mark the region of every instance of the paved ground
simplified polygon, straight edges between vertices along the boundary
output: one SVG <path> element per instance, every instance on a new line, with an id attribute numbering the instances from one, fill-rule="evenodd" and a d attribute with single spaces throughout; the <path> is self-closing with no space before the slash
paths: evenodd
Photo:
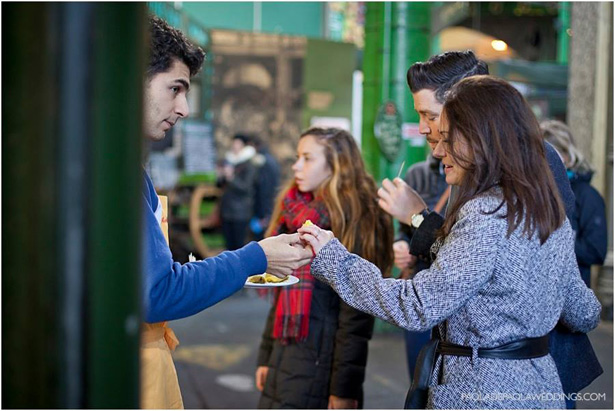
<path id="1" fill-rule="evenodd" d="M 253 385 L 257 351 L 269 306 L 268 302 L 256 296 L 253 290 L 242 290 L 234 296 L 195 316 L 170 323 L 181 342 L 174 355 L 186 409 L 254 409 L 260 395 Z M 406 365 L 403 336 L 400 332 L 376 333 L 370 344 L 365 388 L 365 409 L 402 409 L 409 381 Z M 613 322 L 604 322 L 589 335 L 606 372 L 584 391 L 599 400 L 578 402 L 578 409 L 613 409 Z"/>

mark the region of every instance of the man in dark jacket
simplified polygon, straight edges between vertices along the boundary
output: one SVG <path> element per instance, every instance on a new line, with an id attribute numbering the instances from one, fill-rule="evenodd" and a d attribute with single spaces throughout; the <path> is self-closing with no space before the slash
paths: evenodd
<path id="1" fill-rule="evenodd" d="M 220 213 L 223 236 L 224 236 L 227 250 L 235 250 L 245 246 L 247 239 L 249 222 L 253 215 L 255 184 L 257 177 L 257 167 L 254 161 L 256 151 L 253 146 L 249 145 L 250 137 L 242 134 L 236 134 L 232 141 L 231 149 L 226 155 L 222 173 L 219 177 L 217 185 L 224 189 L 220 204 Z"/>
<path id="2" fill-rule="evenodd" d="M 254 204 L 254 214 L 250 222 L 250 228 L 256 241 L 262 239 L 265 231 L 269 223 L 274 207 L 274 203 L 278 193 L 280 183 L 281 173 L 279 164 L 275 157 L 271 154 L 266 144 L 258 136 L 252 136 L 251 143 L 255 148 L 257 152 L 254 163 L 256 164 L 258 172 L 256 178 Z"/>

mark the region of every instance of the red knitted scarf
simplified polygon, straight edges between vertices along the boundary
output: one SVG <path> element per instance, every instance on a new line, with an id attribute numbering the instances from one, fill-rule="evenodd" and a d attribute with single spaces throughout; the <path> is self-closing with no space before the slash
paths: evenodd
<path id="1" fill-rule="evenodd" d="M 292 274 L 300 279 L 300 282 L 294 285 L 276 289 L 276 305 L 273 329 L 273 338 L 282 340 L 286 344 L 292 340 L 303 341 L 308 337 L 309 317 L 314 283 L 314 279 L 310 272 L 310 264 L 295 270 Z M 302 193 L 294 186 L 287 193 L 283 200 L 282 211 L 272 235 L 283 233 L 295 233 L 307 219 L 321 228 L 330 229 L 330 218 L 326 207 L 321 198 L 314 198 L 313 193 Z"/>

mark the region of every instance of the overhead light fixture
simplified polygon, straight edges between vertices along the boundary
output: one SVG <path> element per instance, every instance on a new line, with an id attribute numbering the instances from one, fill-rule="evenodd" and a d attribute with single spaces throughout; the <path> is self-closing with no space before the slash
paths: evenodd
<path id="1" fill-rule="evenodd" d="M 492 48 L 497 51 L 505 51 L 509 48 L 508 47 L 507 43 L 501 40 L 493 40 L 491 43 Z"/>

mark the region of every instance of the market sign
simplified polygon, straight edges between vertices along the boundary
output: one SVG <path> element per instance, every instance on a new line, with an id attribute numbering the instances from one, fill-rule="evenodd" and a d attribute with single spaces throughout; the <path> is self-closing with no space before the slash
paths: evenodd
<path id="1" fill-rule="evenodd" d="M 378 111 L 374 127 L 374 134 L 379 144 L 381 150 L 386 159 L 390 162 L 394 162 L 401 150 L 402 138 L 401 139 L 402 122 L 402 118 L 393 102 L 386 102 Z"/>

